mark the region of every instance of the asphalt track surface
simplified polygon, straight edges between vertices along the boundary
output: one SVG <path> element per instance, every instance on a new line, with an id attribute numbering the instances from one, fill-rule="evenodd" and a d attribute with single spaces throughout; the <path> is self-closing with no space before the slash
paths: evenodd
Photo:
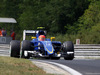
<path id="1" fill-rule="evenodd" d="M 44 61 L 53 62 L 57 63 L 62 64 L 71 68 L 79 72 L 83 75 L 100 75 L 100 60 L 88 59 L 81 59 L 67 60 L 62 59 L 58 60 L 52 60 L 38 59 L 34 59 L 32 60 L 40 61 L 40 60 Z"/>
<path id="2" fill-rule="evenodd" d="M 79 60 L 76 59 L 71 61 L 61 60 L 63 59 L 56 61 L 55 60 L 51 60 L 51 61 L 65 65 L 74 69 L 78 71 L 84 75 L 100 75 L 100 60 L 95 60 L 83 59 L 85 60 L 77 59 Z"/>

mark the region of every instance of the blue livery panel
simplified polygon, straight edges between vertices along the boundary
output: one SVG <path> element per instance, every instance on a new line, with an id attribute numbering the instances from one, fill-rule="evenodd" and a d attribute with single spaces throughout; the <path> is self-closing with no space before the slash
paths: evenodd
<path id="1" fill-rule="evenodd" d="M 47 54 L 49 54 L 49 55 L 54 53 L 55 50 L 54 49 L 52 45 L 51 41 L 40 41 L 43 45 L 46 52 L 47 50 Z"/>
<path id="2" fill-rule="evenodd" d="M 57 41 L 50 41 L 50 39 L 46 39 L 45 41 L 39 41 L 37 37 L 35 40 L 34 38 L 31 42 L 33 45 L 34 43 L 34 50 L 39 51 L 39 50 L 43 50 L 48 53 L 47 54 L 47 55 L 51 55 L 54 54 L 55 50 L 52 44 L 56 44 L 61 46 L 61 42 Z"/>

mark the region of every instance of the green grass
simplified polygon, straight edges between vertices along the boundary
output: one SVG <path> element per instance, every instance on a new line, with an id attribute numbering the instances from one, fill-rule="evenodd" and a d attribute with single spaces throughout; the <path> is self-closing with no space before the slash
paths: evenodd
<path id="1" fill-rule="evenodd" d="M 26 59 L 19 59 L 21 58 L 17 59 L 19 58 L 4 57 L 1 56 L 0 59 L 0 75 L 49 75 L 51 74 L 46 74 L 46 72 L 45 72 L 41 69 L 36 66 L 30 61 Z"/>

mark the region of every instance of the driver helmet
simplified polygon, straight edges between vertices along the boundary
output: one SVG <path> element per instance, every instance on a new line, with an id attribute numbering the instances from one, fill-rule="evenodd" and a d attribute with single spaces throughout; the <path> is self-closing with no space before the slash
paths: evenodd
<path id="1" fill-rule="evenodd" d="M 45 40 L 45 36 L 44 35 L 40 35 L 39 38 L 40 41 L 44 41 Z"/>

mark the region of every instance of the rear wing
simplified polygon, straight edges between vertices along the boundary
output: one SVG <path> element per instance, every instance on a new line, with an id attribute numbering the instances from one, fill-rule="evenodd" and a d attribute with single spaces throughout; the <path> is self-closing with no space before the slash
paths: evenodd
<path id="1" fill-rule="evenodd" d="M 27 34 L 27 36 L 31 36 L 29 35 L 33 36 L 37 36 L 35 35 L 40 31 L 38 30 L 24 30 L 23 33 L 23 40 L 25 40 Z M 46 33 L 45 29 L 44 32 Z"/>

